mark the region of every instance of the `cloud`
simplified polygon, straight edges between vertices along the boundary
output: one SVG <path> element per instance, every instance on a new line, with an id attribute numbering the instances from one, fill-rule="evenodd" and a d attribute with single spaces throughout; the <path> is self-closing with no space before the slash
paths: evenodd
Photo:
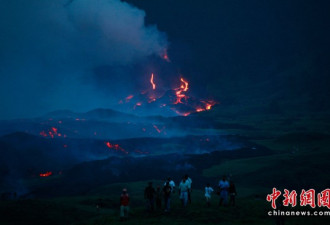
<path id="1" fill-rule="evenodd" d="M 158 30 L 156 26 L 146 26 L 144 22 L 145 12 L 119 0 L 46 0 L 0 0 L 0 97 L 1 102 L 4 106 L 0 113 L 0 118 L 31 116 L 58 109 L 69 109 L 77 111 L 82 111 L 98 107 L 106 107 L 113 97 L 101 92 L 90 82 L 94 68 L 104 65 L 111 66 L 129 66 L 144 60 L 151 55 L 160 55 L 167 46 L 166 35 Z"/>

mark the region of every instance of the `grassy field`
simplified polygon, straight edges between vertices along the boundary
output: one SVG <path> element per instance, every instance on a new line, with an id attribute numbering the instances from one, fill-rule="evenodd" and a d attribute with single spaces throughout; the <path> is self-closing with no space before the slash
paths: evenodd
<path id="1" fill-rule="evenodd" d="M 218 196 L 214 195 L 212 201 L 211 208 L 206 207 L 205 201 L 201 190 L 194 190 L 192 194 L 192 204 L 185 209 L 182 208 L 177 194 L 172 195 L 171 213 L 165 213 L 161 210 L 156 210 L 154 213 L 150 214 L 145 211 L 142 194 L 145 182 L 137 182 L 139 183 L 121 184 L 116 184 L 103 187 L 83 196 L 38 200 L 23 200 L 6 202 L 2 202 L 0 206 L 2 214 L 1 224 L 11 225 L 14 224 L 55 224 L 90 225 L 123 224 L 227 224 L 275 224 L 275 218 L 267 216 L 267 212 L 271 208 L 262 196 L 254 196 L 255 193 L 262 190 L 253 187 L 245 188 L 238 188 L 239 195 L 236 206 L 218 207 Z M 119 219 L 119 205 L 118 201 L 120 189 L 124 186 L 129 188 L 131 197 L 131 209 L 128 221 L 122 222 Z M 320 224 L 327 224 L 330 218 L 322 217 L 317 218 L 296 217 L 288 217 L 285 224 L 315 224 L 316 221 Z M 98 210 L 95 205 L 100 202 L 102 198 L 102 207 Z"/>

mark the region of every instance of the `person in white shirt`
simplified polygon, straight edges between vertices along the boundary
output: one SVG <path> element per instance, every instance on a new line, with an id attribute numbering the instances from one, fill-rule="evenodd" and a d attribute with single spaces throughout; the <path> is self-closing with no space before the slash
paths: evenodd
<path id="1" fill-rule="evenodd" d="M 205 188 L 205 195 L 207 206 L 210 207 L 210 205 L 211 195 L 214 190 L 213 189 L 210 185 L 209 183 L 208 183 Z"/>
<path id="2" fill-rule="evenodd" d="M 168 181 L 170 186 L 171 188 L 171 192 L 174 193 L 175 193 L 175 182 L 169 177 L 168 177 L 166 182 L 164 183 L 164 187 Z"/>
<path id="3" fill-rule="evenodd" d="M 226 178 L 226 176 L 223 176 L 222 180 L 219 181 L 220 198 L 219 205 L 220 206 L 223 204 L 221 203 L 227 204 L 228 194 L 229 183 Z"/>
<path id="4" fill-rule="evenodd" d="M 189 183 L 184 176 L 183 179 L 180 183 L 179 188 L 179 193 L 183 208 L 184 207 L 188 206 L 187 205 L 188 199 L 188 192 L 190 184 Z"/>

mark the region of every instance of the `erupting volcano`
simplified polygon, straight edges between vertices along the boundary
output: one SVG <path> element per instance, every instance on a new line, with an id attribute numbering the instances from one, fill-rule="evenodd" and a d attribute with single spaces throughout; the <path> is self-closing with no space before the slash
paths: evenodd
<path id="1" fill-rule="evenodd" d="M 169 109 L 177 115 L 186 116 L 190 115 L 192 113 L 196 113 L 209 110 L 214 106 L 217 102 L 213 100 L 201 100 L 196 98 L 189 95 L 189 82 L 185 79 L 182 76 L 179 81 L 179 87 L 169 88 L 158 88 L 158 86 L 155 82 L 155 74 L 151 72 L 150 80 L 151 88 L 144 90 L 138 95 L 130 95 L 125 98 L 125 100 L 120 100 L 118 104 L 122 104 L 126 103 L 129 107 L 131 109 L 135 110 L 142 109 L 142 105 L 149 110 L 153 110 L 154 108 L 163 109 L 163 110 L 167 108 Z"/>

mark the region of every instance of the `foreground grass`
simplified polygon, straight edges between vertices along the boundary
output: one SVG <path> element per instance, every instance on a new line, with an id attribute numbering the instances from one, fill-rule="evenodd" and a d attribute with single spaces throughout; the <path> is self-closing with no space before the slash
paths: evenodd
<path id="1" fill-rule="evenodd" d="M 21 200 L 0 202 L 0 212 L 2 212 L 0 224 L 5 225 L 23 224 L 28 225 L 50 224 L 51 225 L 59 224 L 74 225 L 92 225 L 125 224 L 131 225 L 140 224 L 181 224 L 190 224 L 194 225 L 207 224 L 222 224 L 226 225 L 233 224 L 261 224 L 267 225 L 275 224 L 275 217 L 270 217 L 266 214 L 271 209 L 269 203 L 265 201 L 265 196 L 255 195 L 261 190 L 253 187 L 238 187 L 239 194 L 237 200 L 236 206 L 218 207 L 218 195 L 213 195 L 211 207 L 206 207 L 202 190 L 195 189 L 192 193 L 192 204 L 185 209 L 181 206 L 177 192 L 172 195 L 171 213 L 166 213 L 161 210 L 157 210 L 151 214 L 147 213 L 144 206 L 143 191 L 147 181 L 143 182 L 125 183 L 121 183 L 104 186 L 94 190 L 82 196 L 48 199 Z M 121 187 L 127 187 L 131 196 L 131 207 L 129 219 L 123 223 L 119 219 L 119 198 Z M 328 224 L 330 218 L 324 217 L 286 217 L 286 225 L 316 224 Z M 163 183 L 160 181 L 153 181 L 156 185 Z M 96 205 L 101 202 L 101 208 L 97 209 Z M 310 208 L 302 208 L 302 210 L 310 210 Z"/>
<path id="2" fill-rule="evenodd" d="M 44 200 L 28 200 L 3 202 L 0 205 L 1 210 L 7 214 L 1 219 L 2 224 L 57 224 L 90 225 L 121 224 L 124 223 L 119 221 L 119 204 L 113 200 L 118 200 L 118 195 L 102 196 L 92 196 L 88 195 L 71 198 L 52 199 Z M 144 202 L 141 195 L 136 196 L 132 195 L 131 209 L 129 218 L 124 224 L 220 224 L 272 224 L 272 220 L 266 217 L 263 210 L 259 210 L 264 208 L 262 201 L 258 201 L 253 205 L 250 198 L 239 199 L 236 207 L 217 207 L 218 198 L 214 195 L 211 207 L 207 208 L 205 204 L 202 191 L 198 190 L 194 190 L 192 197 L 193 203 L 185 209 L 182 208 L 177 194 L 172 197 L 172 208 L 170 213 L 164 213 L 163 210 L 158 210 L 151 214 L 149 214 L 145 211 Z M 103 207 L 97 211 L 96 204 L 100 198 L 103 198 Z M 136 186 L 141 187 L 140 184 L 128 184 L 128 187 Z M 111 186 L 107 186 L 110 190 L 118 185 Z"/>

